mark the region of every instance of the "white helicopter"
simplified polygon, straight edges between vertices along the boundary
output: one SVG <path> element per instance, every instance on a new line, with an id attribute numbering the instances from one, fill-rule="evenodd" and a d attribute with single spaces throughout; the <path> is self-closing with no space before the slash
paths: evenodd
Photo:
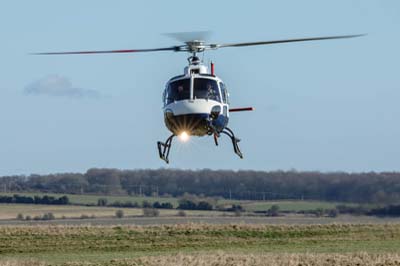
<path id="1" fill-rule="evenodd" d="M 35 53 L 35 55 L 61 55 L 84 54 L 128 53 L 168 51 L 179 52 L 187 52 L 192 55 L 188 58 L 189 65 L 185 67 L 183 74 L 172 78 L 167 82 L 163 95 L 163 108 L 165 125 L 172 134 L 165 142 L 158 141 L 157 145 L 160 158 L 169 164 L 169 155 L 172 144 L 172 140 L 176 136 L 185 141 L 191 136 L 213 136 L 215 145 L 218 145 L 218 138 L 223 134 L 227 135 L 232 141 L 234 151 L 240 158 L 244 158 L 238 146 L 239 139 L 235 135 L 231 129 L 227 127 L 229 119 L 230 112 L 253 111 L 253 107 L 237 108 L 230 108 L 227 89 L 223 81 L 215 75 L 214 66 L 212 62 L 210 69 L 197 57 L 197 53 L 203 52 L 207 50 L 215 50 L 220 48 L 278 44 L 284 43 L 339 39 L 359 37 L 365 34 L 359 34 L 357 35 L 350 35 L 304 38 L 265 41 L 221 44 L 208 44 L 201 38 L 197 38 L 186 41 L 181 45 L 161 48 L 95 51 L 54 52 L 46 53 Z M 187 33 L 169 34 L 175 37 L 185 35 L 187 36 Z M 188 33 L 192 35 L 197 33 Z"/>

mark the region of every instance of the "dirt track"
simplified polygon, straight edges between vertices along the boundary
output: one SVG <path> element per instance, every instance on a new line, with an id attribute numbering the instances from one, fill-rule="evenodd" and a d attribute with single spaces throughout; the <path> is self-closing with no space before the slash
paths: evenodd
<path id="1" fill-rule="evenodd" d="M 373 223 L 381 224 L 384 223 L 400 223 L 400 218 L 383 218 L 364 216 L 354 216 L 342 215 L 336 218 L 332 218 L 324 217 L 320 218 L 312 217 L 307 217 L 299 215 L 290 215 L 292 216 L 270 217 L 250 217 L 246 216 L 240 217 L 178 217 L 174 216 L 166 217 L 128 217 L 120 219 L 110 217 L 108 218 L 82 219 L 60 219 L 49 221 L 28 221 L 6 220 L 0 220 L 0 225 L 16 225 L 39 224 L 58 224 L 79 225 L 83 224 L 102 225 L 122 225 L 126 224 L 141 225 L 153 225 L 174 224 L 197 223 L 222 224 L 275 224 L 321 224 L 344 223 L 358 224 Z"/>

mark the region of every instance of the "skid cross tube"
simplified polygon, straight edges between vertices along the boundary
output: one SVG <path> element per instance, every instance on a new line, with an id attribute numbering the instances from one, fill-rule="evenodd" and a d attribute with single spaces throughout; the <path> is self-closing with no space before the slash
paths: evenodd
<path id="1" fill-rule="evenodd" d="M 169 164 L 169 160 L 168 158 L 170 151 L 172 143 L 173 138 L 177 135 L 173 134 L 164 142 L 166 143 L 159 141 L 157 142 L 158 152 L 159 150 L 159 155 L 160 159 L 164 160 L 167 164 Z"/>

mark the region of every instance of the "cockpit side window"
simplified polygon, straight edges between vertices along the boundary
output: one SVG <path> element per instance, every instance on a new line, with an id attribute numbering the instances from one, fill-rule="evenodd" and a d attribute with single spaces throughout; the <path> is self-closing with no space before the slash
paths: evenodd
<path id="1" fill-rule="evenodd" d="M 219 85 L 220 85 L 222 97 L 223 103 L 227 103 L 227 95 L 226 88 L 224 83 L 220 82 Z"/>
<path id="2" fill-rule="evenodd" d="M 218 86 L 216 81 L 211 79 L 201 78 L 195 78 L 194 81 L 194 98 L 197 99 L 209 99 L 221 102 L 221 99 Z"/>
<path id="3" fill-rule="evenodd" d="M 185 79 L 176 81 L 170 83 L 167 89 L 167 96 L 166 103 L 168 104 L 177 101 L 183 100 L 190 99 L 190 79 Z"/>
<path id="4" fill-rule="evenodd" d="M 223 99 L 223 103 L 229 104 L 228 94 L 227 89 L 224 83 L 220 82 L 219 84 L 221 89 L 222 99 Z"/>

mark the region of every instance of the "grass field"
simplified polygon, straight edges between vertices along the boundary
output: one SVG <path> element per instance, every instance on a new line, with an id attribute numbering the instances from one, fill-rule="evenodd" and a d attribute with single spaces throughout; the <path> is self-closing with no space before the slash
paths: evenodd
<path id="1" fill-rule="evenodd" d="M 335 206 L 342 203 L 333 202 L 315 201 L 308 200 L 308 201 L 294 200 L 264 201 L 231 200 L 230 200 L 222 199 L 218 200 L 218 204 L 226 205 L 239 204 L 243 206 L 248 211 L 266 211 L 273 205 L 278 205 L 281 211 L 305 211 L 314 210 L 318 208 L 327 209 L 335 208 Z M 57 197 L 65 195 L 69 197 L 71 203 L 81 205 L 96 205 L 99 198 L 106 198 L 110 204 L 117 201 L 122 202 L 136 202 L 141 203 L 145 200 L 151 203 L 153 203 L 157 201 L 161 203 L 165 202 L 169 202 L 176 208 L 178 205 L 179 198 L 167 197 L 169 198 L 161 197 L 143 197 L 131 196 L 87 195 L 66 194 L 38 193 L 0 193 L 0 195 L 12 196 L 14 194 L 29 196 L 41 195 L 39 196 L 47 195 Z M 348 205 L 355 205 L 353 204 L 345 203 Z"/>
<path id="2" fill-rule="evenodd" d="M 238 225 L 221 225 L 192 224 L 188 225 L 154 226 L 141 227 L 137 226 L 24 226 L 0 226 L 0 265 L 143 265 L 400 265 L 400 225 L 391 224 L 381 225 L 310 225 L 306 226 Z"/>

